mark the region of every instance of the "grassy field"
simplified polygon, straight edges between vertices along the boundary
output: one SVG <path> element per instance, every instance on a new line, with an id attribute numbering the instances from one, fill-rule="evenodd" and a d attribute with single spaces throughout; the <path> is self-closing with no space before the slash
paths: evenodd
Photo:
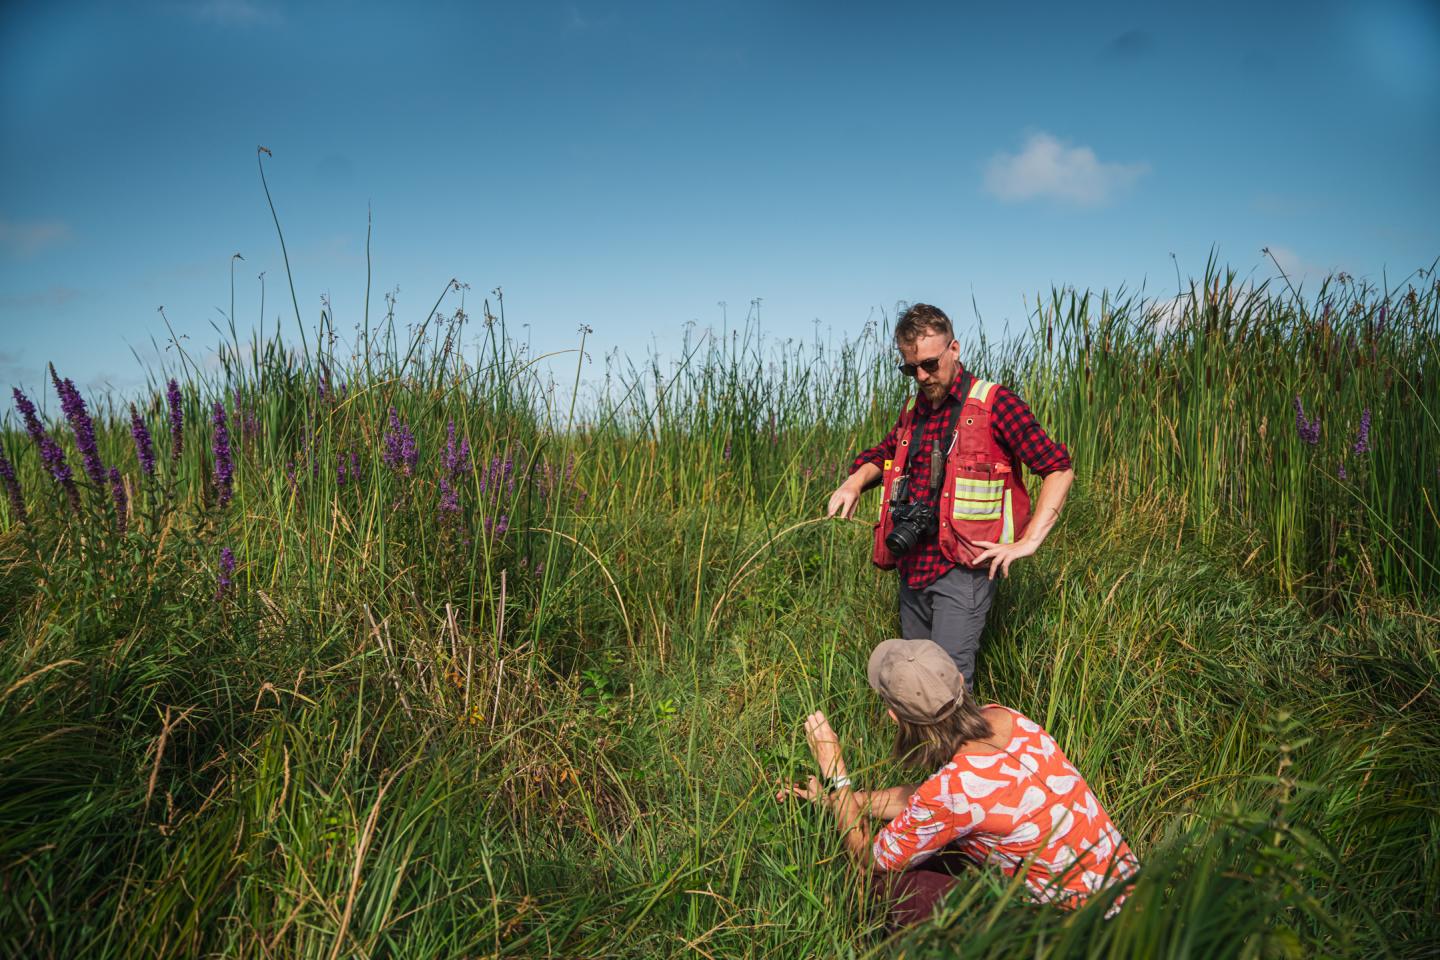
<path id="1" fill-rule="evenodd" d="M 807 770 L 800 719 L 814 707 L 830 713 L 862 787 L 914 776 L 887 761 L 888 735 L 862 674 L 869 647 L 895 632 L 894 579 L 868 565 L 869 524 L 818 519 L 852 454 L 888 429 L 903 395 L 882 328 L 844 344 L 765 344 L 749 329 L 691 337 L 678 364 L 608 361 L 584 368 L 595 389 L 549 388 L 507 334 L 498 300 L 467 317 L 452 286 L 411 336 L 394 316 L 339 339 L 326 321 L 303 342 L 229 338 L 218 371 L 179 356 L 132 412 L 115 397 L 79 397 L 60 377 L 41 402 L 68 415 L 26 424 L 18 400 L 0 436 L 14 485 L 0 518 L 0 954 L 37 957 L 664 956 L 1433 956 L 1440 939 L 1440 427 L 1440 291 L 1428 270 L 1385 292 L 1339 277 L 1312 294 L 1243 287 L 1214 268 L 1174 304 L 1059 290 L 1040 301 L 1026 333 L 963 347 L 973 370 L 1015 386 L 1074 455 L 1079 474 L 1069 508 L 1039 555 L 1019 563 L 992 611 L 976 687 L 1042 722 L 1075 761 L 1145 863 L 1134 893 L 1112 921 L 1102 899 L 1071 915 L 1029 905 L 993 871 L 963 880 L 933 925 L 888 939 L 821 811 L 772 801 L 774 780 Z"/>

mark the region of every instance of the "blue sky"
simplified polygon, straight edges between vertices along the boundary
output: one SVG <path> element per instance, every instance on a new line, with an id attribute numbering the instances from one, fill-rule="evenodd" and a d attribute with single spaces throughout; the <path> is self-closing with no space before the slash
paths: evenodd
<path id="1" fill-rule="evenodd" d="M 266 169 L 285 233 L 303 318 L 312 325 L 327 295 L 342 334 L 361 319 L 367 208 L 374 214 L 372 314 L 396 287 L 401 321 L 421 320 L 450 277 L 471 284 L 470 302 L 503 285 L 508 315 L 539 351 L 573 346 L 580 323 L 592 326 L 594 353 L 672 348 L 687 321 L 719 324 L 723 300 L 733 324 L 757 297 L 772 335 L 852 334 L 901 299 L 937 302 L 967 331 L 975 330 L 974 298 L 990 335 L 1025 324 L 1025 298 L 1053 284 L 1174 292 L 1176 271 L 1201 273 L 1209 250 L 1256 280 L 1275 275 L 1262 246 L 1299 276 L 1335 269 L 1393 282 L 1440 255 L 1440 5 L 1431 0 L 1289 3 L 1132 4 L 572 3 L 387 5 L 207 0 L 189 3 L 6 3 L 0 29 L 0 382 L 36 385 L 48 360 L 82 384 L 131 389 L 166 332 L 158 306 L 193 348 L 209 345 L 229 303 L 232 253 L 240 328 L 258 323 L 263 270 L 266 325 L 295 325 L 278 245 L 256 168 L 256 145 L 272 149 Z"/>

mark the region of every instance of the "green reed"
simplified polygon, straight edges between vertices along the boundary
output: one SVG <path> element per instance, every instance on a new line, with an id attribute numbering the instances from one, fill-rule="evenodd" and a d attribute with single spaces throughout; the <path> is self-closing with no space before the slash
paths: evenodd
<path id="1" fill-rule="evenodd" d="M 408 335 L 393 313 L 345 343 L 327 314 L 298 356 L 280 336 L 224 330 L 218 369 L 181 355 L 137 405 L 155 435 L 158 477 L 142 478 L 122 403 L 91 397 L 104 459 L 126 475 L 130 517 L 121 534 L 105 491 L 84 489 L 83 513 L 72 514 L 13 421 L 0 438 L 25 490 L 31 521 L 6 517 L 0 540 L 0 943 L 8 956 L 724 956 L 905 955 L 1094 956 L 1424 955 L 1434 942 L 1440 859 L 1434 576 L 1437 431 L 1436 290 L 1375 291 L 1337 278 L 1309 299 L 1241 286 L 1215 271 L 1158 319 L 1138 297 L 1055 292 L 1024 337 L 964 346 L 975 372 L 1016 385 L 1078 465 L 1075 498 L 1049 543 L 999 593 L 977 686 L 1043 722 L 1075 760 L 1148 866 L 1119 918 L 1103 922 L 1104 901 L 1071 916 L 1025 905 L 999 875 L 977 871 L 927 929 L 887 939 L 823 816 L 771 800 L 773 781 L 808 769 L 797 721 L 817 706 L 833 716 L 863 786 L 901 778 L 860 669 L 871 643 L 893 631 L 893 579 L 868 567 L 868 523 L 814 522 L 853 454 L 888 430 L 904 394 L 883 328 L 842 344 L 766 342 L 753 328 L 689 334 L 674 358 L 610 359 L 574 400 L 557 401 L 536 360 L 508 338 L 500 299 L 469 315 L 464 285 L 448 284 Z M 235 460 L 234 499 L 218 505 L 210 410 L 224 404 Z M 171 458 L 162 386 L 173 374 L 183 384 L 184 452 Z M 1296 435 L 1294 395 L 1322 422 L 1315 446 Z M 415 437 L 415 461 L 391 456 L 396 422 Z M 444 451 L 451 423 L 471 465 L 451 471 Z M 1370 408 L 1370 451 L 1353 453 L 1360 410 Z M 238 558 L 231 587 L 217 585 L 223 547 Z"/>

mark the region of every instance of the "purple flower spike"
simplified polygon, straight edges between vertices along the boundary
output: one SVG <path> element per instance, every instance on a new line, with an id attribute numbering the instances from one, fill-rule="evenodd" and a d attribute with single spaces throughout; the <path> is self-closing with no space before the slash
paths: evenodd
<path id="1" fill-rule="evenodd" d="M 1338 479 L 1343 480 L 1341 481 L 1347 480 L 1347 473 L 1344 464 L 1342 463 L 1338 465 L 1337 472 Z"/>
<path id="2" fill-rule="evenodd" d="M 4 487 L 13 517 L 21 522 L 27 521 L 28 517 L 25 506 L 22 491 L 13 465 L 5 456 L 3 450 L 0 450 L 0 484 Z"/>
<path id="3" fill-rule="evenodd" d="M 235 558 L 232 550 L 227 547 L 220 551 L 219 569 L 217 579 L 216 600 L 221 599 L 229 593 L 233 584 L 233 576 L 236 564 Z"/>
<path id="4" fill-rule="evenodd" d="M 1370 439 L 1371 413 L 1367 406 L 1362 412 L 1356 439 L 1351 450 L 1358 456 L 1367 453 L 1371 450 Z"/>
<path id="5" fill-rule="evenodd" d="M 444 466 L 451 478 L 458 479 L 460 475 L 470 470 L 470 450 L 468 441 L 462 438 L 457 445 L 454 420 L 447 423 L 447 439 L 444 454 Z"/>
<path id="6" fill-rule="evenodd" d="M 71 470 L 65 460 L 64 452 L 55 441 L 44 429 L 38 418 L 35 406 L 19 388 L 12 388 L 17 408 L 20 412 L 28 433 L 37 447 L 43 464 L 54 480 L 62 486 L 73 509 L 80 511 L 80 496 Z"/>
<path id="7" fill-rule="evenodd" d="M 90 481 L 97 486 L 103 486 L 107 478 L 107 472 L 99 455 L 93 424 L 82 396 L 71 379 L 67 378 L 61 381 L 52 363 L 49 368 L 53 383 L 61 402 L 62 410 L 74 433 L 77 448 L 81 454 L 83 470 Z"/>
<path id="8" fill-rule="evenodd" d="M 1299 438 L 1308 445 L 1314 446 L 1319 443 L 1321 433 L 1320 422 L 1318 415 L 1312 420 L 1306 417 L 1300 396 L 1296 395 L 1294 404 L 1296 412 L 1296 427 Z"/>
<path id="9" fill-rule="evenodd" d="M 384 463 L 392 469 L 400 470 L 407 476 L 412 475 L 418 459 L 418 452 L 415 439 L 407 424 L 402 423 L 395 408 L 391 407 L 389 411 L 390 428 L 384 436 L 385 450 L 382 458 Z"/>
<path id="10" fill-rule="evenodd" d="M 215 461 L 214 479 L 219 495 L 219 507 L 225 507 L 231 499 L 233 483 L 233 465 L 224 405 L 216 400 L 213 406 L 212 420 L 214 427 L 213 450 Z"/>
<path id="11" fill-rule="evenodd" d="M 461 510 L 458 493 L 446 477 L 442 476 L 439 481 L 440 495 L 439 502 L 440 520 L 443 525 L 449 523 Z"/>
<path id="12" fill-rule="evenodd" d="M 141 469 L 148 476 L 153 476 L 155 471 L 155 457 L 152 437 L 142 416 L 132 404 L 130 408 L 131 418 L 131 431 Z"/>
<path id="13" fill-rule="evenodd" d="M 181 392 L 177 381 L 172 378 L 167 385 L 166 397 L 169 416 L 171 443 L 171 459 L 178 462 L 183 449 L 183 413 Z"/>
<path id="14" fill-rule="evenodd" d="M 111 492 L 117 515 L 117 530 L 122 533 L 126 530 L 128 519 L 128 498 L 120 472 L 117 467 L 111 467 L 108 472 L 108 476 Z"/>
<path id="15" fill-rule="evenodd" d="M 509 524 L 509 520 L 508 515 L 502 514 L 498 519 L 495 525 L 495 536 L 498 538 L 504 536 L 508 530 Z"/>

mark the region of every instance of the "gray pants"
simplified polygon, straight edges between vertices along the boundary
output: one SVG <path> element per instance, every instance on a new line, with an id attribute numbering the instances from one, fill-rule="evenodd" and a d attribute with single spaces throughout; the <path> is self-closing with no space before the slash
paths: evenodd
<path id="1" fill-rule="evenodd" d="M 969 688 L 973 688 L 973 678 L 980 639 L 998 581 L 988 579 L 988 570 L 956 566 L 929 585 L 919 590 L 912 590 L 902 579 L 899 588 L 899 613 L 902 637 L 906 639 L 930 638 L 949 654 L 964 677 Z"/>

